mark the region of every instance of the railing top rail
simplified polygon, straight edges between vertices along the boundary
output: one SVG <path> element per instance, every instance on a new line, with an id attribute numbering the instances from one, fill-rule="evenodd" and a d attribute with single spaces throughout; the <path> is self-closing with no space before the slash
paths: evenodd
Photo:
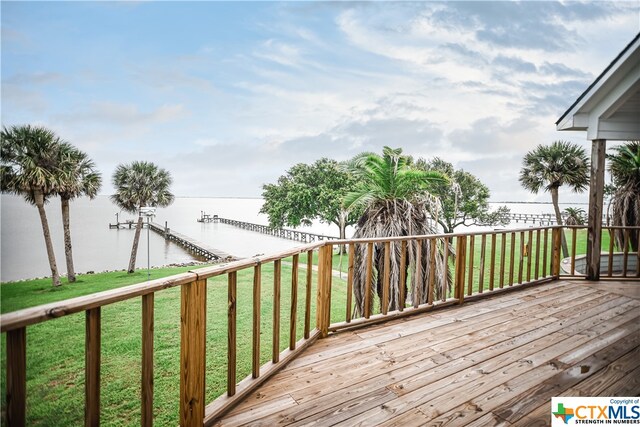
<path id="1" fill-rule="evenodd" d="M 273 255 L 261 256 L 193 270 L 164 278 L 96 293 L 28 308 L 0 315 L 0 333 L 39 323 L 56 318 L 130 299 L 162 290 L 182 285 L 197 280 L 201 280 L 284 258 L 323 246 L 326 242 L 319 242 L 293 248 Z"/>
<path id="2" fill-rule="evenodd" d="M 325 244 L 338 245 L 357 243 L 372 243 L 391 242 L 407 240 L 420 239 L 450 238 L 452 237 L 486 235 L 494 234 L 515 233 L 549 229 L 562 228 L 565 226 L 552 225 L 554 226 L 543 226 L 512 229 L 504 229 L 483 231 L 471 232 L 421 235 L 399 236 L 389 237 L 369 238 L 351 239 L 333 240 L 329 242 L 325 242 Z"/>

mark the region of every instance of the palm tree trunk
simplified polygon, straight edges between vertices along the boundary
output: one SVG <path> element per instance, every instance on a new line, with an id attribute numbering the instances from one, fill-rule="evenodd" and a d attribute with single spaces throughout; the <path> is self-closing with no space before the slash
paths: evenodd
<path id="1" fill-rule="evenodd" d="M 143 223 L 143 219 L 142 216 L 139 216 L 138 221 L 136 227 L 135 233 L 129 265 L 128 269 L 128 273 L 135 273 L 135 267 L 136 259 L 138 248 L 140 236 Z"/>
<path id="2" fill-rule="evenodd" d="M 342 240 L 346 239 L 346 221 L 348 213 L 342 210 L 339 214 L 339 224 L 338 222 L 339 230 L 339 238 Z M 340 253 L 341 255 L 346 253 L 346 245 L 340 245 Z"/>
<path id="3" fill-rule="evenodd" d="M 551 191 L 552 201 L 554 208 L 557 223 L 560 227 L 563 225 L 562 218 L 559 206 L 558 188 L 551 188 L 550 193 Z M 564 231 L 564 229 L 561 229 L 561 243 L 563 258 L 568 258 L 568 247 Z"/>
<path id="4" fill-rule="evenodd" d="M 61 196 L 61 206 L 63 225 L 64 236 L 65 252 L 67 271 L 67 277 L 69 282 L 75 282 L 76 280 L 75 272 L 73 263 L 72 246 L 70 231 L 70 223 L 69 202 L 69 198 Z"/>
<path id="5" fill-rule="evenodd" d="M 54 253 L 46 212 L 44 208 L 44 196 L 42 192 L 36 191 L 34 195 L 36 206 L 39 212 L 48 256 L 52 277 L 52 284 L 55 288 L 61 285 L 61 284 Z"/>

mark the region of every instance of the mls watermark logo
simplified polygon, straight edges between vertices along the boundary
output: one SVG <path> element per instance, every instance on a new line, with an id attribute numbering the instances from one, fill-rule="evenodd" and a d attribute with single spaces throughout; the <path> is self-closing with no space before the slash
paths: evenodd
<path id="1" fill-rule="evenodd" d="M 599 424 L 608 425 L 640 425 L 640 399 L 636 397 L 553 397 L 551 404 L 551 423 L 552 427 L 570 426 L 579 425 L 595 425 Z"/>

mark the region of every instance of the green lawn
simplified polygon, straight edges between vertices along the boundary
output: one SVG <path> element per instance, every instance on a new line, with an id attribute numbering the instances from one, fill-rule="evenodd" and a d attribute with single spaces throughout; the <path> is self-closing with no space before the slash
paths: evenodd
<path id="1" fill-rule="evenodd" d="M 27 425 L 79 425 L 83 424 L 84 404 L 84 315 L 81 313 L 27 327 Z M 101 419 L 104 425 L 139 425 L 140 413 L 141 339 L 141 298 L 134 299 L 102 307 Z M 173 288 L 155 293 L 155 383 L 154 412 L 157 425 L 178 425 L 180 317 L 180 289 Z M 132 275 L 121 272 L 79 276 L 79 282 L 73 285 L 64 284 L 61 289 L 52 289 L 47 279 L 2 284 L 0 288 L 3 312 L 54 301 L 139 282 L 146 279 L 146 269 Z M 208 280 L 207 292 L 207 323 L 206 400 L 211 401 L 226 390 L 227 310 L 227 280 L 225 275 Z M 238 272 L 237 309 L 238 381 L 251 371 L 252 268 Z M 261 359 L 263 363 L 270 359 L 272 342 L 273 290 L 273 264 L 262 267 L 261 346 Z M 289 341 L 289 322 L 291 294 L 291 266 L 283 264 L 282 269 L 280 350 L 286 349 Z M 346 297 L 344 281 L 334 277 L 332 297 L 332 322 L 343 320 Z M 303 332 L 306 270 L 299 269 L 298 311 L 296 337 L 300 340 Z M 185 271 L 191 268 L 154 269 L 152 279 Z M 3 397 L 6 378 L 6 352 L 2 350 L 1 369 L 1 384 Z M 312 328 L 315 323 L 315 273 L 312 292 Z M 7 338 L 3 333 L 2 343 L 3 349 Z"/>

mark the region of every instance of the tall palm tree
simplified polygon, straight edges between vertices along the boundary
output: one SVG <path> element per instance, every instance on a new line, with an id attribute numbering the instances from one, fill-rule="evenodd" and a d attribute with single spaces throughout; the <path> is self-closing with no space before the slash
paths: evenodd
<path id="1" fill-rule="evenodd" d="M 57 287 L 61 284 L 46 213 L 44 206 L 50 196 L 54 195 L 58 185 L 58 178 L 57 161 L 61 143 L 58 137 L 50 130 L 43 127 L 33 127 L 29 125 L 4 127 L 1 133 L 1 174 L 0 179 L 2 192 L 12 193 L 23 196 L 27 202 L 36 206 L 40 217 L 52 278 L 52 284 Z"/>
<path id="2" fill-rule="evenodd" d="M 135 161 L 129 164 L 118 165 L 113 175 L 112 180 L 117 192 L 111 196 L 112 201 L 122 209 L 131 213 L 138 213 L 138 218 L 128 270 L 128 274 L 134 272 L 136 259 L 143 219 L 139 212 L 142 206 L 166 207 L 173 202 L 174 196 L 169 190 L 172 180 L 170 173 L 151 162 Z"/>
<path id="3" fill-rule="evenodd" d="M 72 246 L 70 228 L 70 221 L 69 204 L 70 200 L 83 196 L 88 196 L 91 200 L 96 196 L 101 186 L 102 179 L 100 173 L 95 170 L 95 164 L 85 153 L 69 144 L 66 143 L 61 145 L 59 164 L 59 183 L 57 192 L 61 199 L 61 207 L 63 223 L 66 262 L 67 268 L 67 277 L 69 282 L 76 282 L 76 277 L 73 262 Z"/>
<path id="4" fill-rule="evenodd" d="M 575 144 L 565 141 L 555 141 L 550 145 L 539 145 L 533 150 L 528 152 L 524 157 L 519 179 L 522 186 L 533 193 L 538 193 L 541 188 L 551 193 L 557 224 L 562 225 L 563 223 L 558 200 L 558 189 L 566 184 L 573 191 L 579 193 L 587 189 L 589 181 L 589 161 L 584 149 Z M 562 247 L 563 257 L 568 257 L 568 249 L 564 233 L 562 233 Z"/>
<path id="5" fill-rule="evenodd" d="M 640 225 L 640 141 L 634 141 L 612 148 L 613 153 L 607 156 L 615 190 L 611 201 L 612 211 L 612 225 L 626 227 Z M 632 231 L 629 236 L 632 251 L 638 251 L 638 234 Z M 616 242 L 619 248 L 624 248 L 624 235 L 622 230 L 616 230 L 615 235 Z"/>
<path id="6" fill-rule="evenodd" d="M 345 196 L 345 205 L 348 209 L 363 208 L 365 212 L 360 219 L 353 237 L 362 238 L 403 236 L 432 234 L 436 232 L 436 223 L 430 214 L 435 211 L 436 202 L 429 192 L 430 185 L 443 182 L 447 178 L 437 172 L 427 172 L 413 168 L 411 158 L 402 154 L 402 150 L 384 147 L 382 156 L 365 152 L 351 161 L 351 169 L 360 181 L 356 189 Z M 401 243 L 392 242 L 390 246 L 390 280 L 391 286 L 388 310 L 395 310 L 404 305 L 405 301 L 400 301 L 400 287 L 404 286 L 406 295 L 407 283 L 400 283 Z M 357 245 L 355 252 L 354 293 L 356 304 L 354 315 L 358 316 L 364 313 L 366 274 L 366 245 Z M 422 241 L 422 258 L 416 260 L 417 246 L 416 242 L 410 242 L 407 247 L 412 270 L 421 269 L 423 278 L 428 277 L 430 245 L 430 241 Z M 381 296 L 384 267 L 384 244 L 375 244 L 373 254 L 376 272 L 377 292 Z M 412 274 L 411 294 L 414 305 L 427 301 L 426 282 L 416 283 L 416 274 Z M 442 273 L 447 269 L 444 262 L 444 256 L 440 247 L 436 265 L 437 270 Z M 443 282 L 443 274 L 435 274 L 438 281 Z M 370 299 L 372 309 L 374 299 L 372 294 Z M 442 289 L 442 282 L 434 288 Z M 416 286 L 420 286 L 421 292 L 416 292 Z M 416 300 L 419 294 L 422 300 Z M 450 285 L 450 276 L 447 280 Z"/>

